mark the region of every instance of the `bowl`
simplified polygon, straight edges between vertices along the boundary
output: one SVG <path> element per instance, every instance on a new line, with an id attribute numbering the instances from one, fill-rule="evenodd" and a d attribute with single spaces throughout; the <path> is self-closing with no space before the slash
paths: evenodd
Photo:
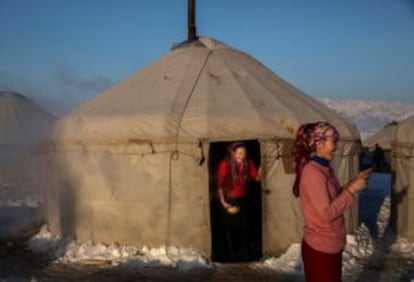
<path id="1" fill-rule="evenodd" d="M 231 206 L 233 207 L 227 208 L 227 212 L 230 214 L 235 214 L 239 213 L 240 209 L 240 208 L 236 206 Z"/>

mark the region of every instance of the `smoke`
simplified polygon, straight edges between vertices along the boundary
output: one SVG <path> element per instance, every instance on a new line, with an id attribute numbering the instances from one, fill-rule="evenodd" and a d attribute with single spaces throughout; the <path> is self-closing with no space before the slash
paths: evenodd
<path id="1" fill-rule="evenodd" d="M 83 103 L 92 98 L 113 84 L 112 80 L 102 75 L 97 75 L 89 77 L 84 77 L 80 75 L 73 69 L 64 65 L 55 65 L 47 77 L 46 81 L 33 80 L 31 77 L 20 76 L 14 73 L 12 74 L 4 70 L 0 69 L 0 91 L 10 91 L 19 93 L 32 99 L 47 111 L 57 117 L 64 115 Z"/>
<path id="2" fill-rule="evenodd" d="M 71 89 L 77 92 L 79 91 L 86 92 L 93 92 L 98 93 L 102 91 L 112 85 L 112 81 L 108 78 L 102 75 L 98 75 L 91 77 L 86 78 L 82 77 L 74 70 L 66 66 L 62 65 L 55 66 L 55 77 L 59 85 L 67 89 Z"/>

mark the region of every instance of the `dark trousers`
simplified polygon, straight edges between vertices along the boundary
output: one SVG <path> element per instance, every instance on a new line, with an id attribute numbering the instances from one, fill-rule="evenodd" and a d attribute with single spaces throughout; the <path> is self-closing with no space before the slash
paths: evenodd
<path id="1" fill-rule="evenodd" d="M 240 208 L 239 214 L 229 214 L 222 206 L 222 223 L 224 228 L 226 239 L 226 243 L 227 251 L 229 255 L 229 261 L 248 261 L 249 257 L 249 208 L 247 202 L 245 198 L 239 198 L 235 199 L 231 198 L 226 198 L 227 202 Z"/>
<path id="2" fill-rule="evenodd" d="M 328 253 L 324 253 L 316 250 L 311 247 L 303 239 L 302 244 L 302 258 L 303 260 L 306 279 L 307 282 L 341 282 L 342 266 L 342 251 L 338 253 L 332 254 Z"/>

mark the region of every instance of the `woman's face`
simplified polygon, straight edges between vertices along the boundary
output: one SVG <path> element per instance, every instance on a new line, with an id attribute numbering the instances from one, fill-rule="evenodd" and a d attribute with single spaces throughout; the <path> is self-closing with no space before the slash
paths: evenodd
<path id="1" fill-rule="evenodd" d="M 336 150 L 337 146 L 337 140 L 333 138 L 329 138 L 325 140 L 318 143 L 317 142 L 316 148 L 316 152 L 315 152 L 317 156 L 322 157 L 330 161 L 331 160 L 333 159 L 335 150 Z"/>
<path id="2" fill-rule="evenodd" d="M 237 163 L 242 163 L 246 158 L 246 149 L 243 147 L 239 147 L 235 149 L 232 154 L 233 158 L 236 162 Z"/>

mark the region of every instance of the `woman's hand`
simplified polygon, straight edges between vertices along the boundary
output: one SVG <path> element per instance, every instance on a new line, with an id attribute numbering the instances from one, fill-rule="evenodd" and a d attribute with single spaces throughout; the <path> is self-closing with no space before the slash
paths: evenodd
<path id="1" fill-rule="evenodd" d="M 373 169 L 372 167 L 371 167 L 360 172 L 354 180 L 350 183 L 348 188 L 351 193 L 354 194 L 355 194 L 362 191 L 368 187 L 368 179 Z"/>
<path id="2" fill-rule="evenodd" d="M 218 193 L 221 205 L 226 209 L 232 207 L 232 205 L 228 203 L 227 202 L 225 199 L 223 191 L 223 188 L 219 188 L 218 191 Z"/>
<path id="3" fill-rule="evenodd" d="M 358 174 L 356 178 L 360 178 L 367 179 L 370 175 L 374 168 L 375 167 L 372 167 L 368 168 L 362 171 Z"/>
<path id="4" fill-rule="evenodd" d="M 255 180 L 257 181 L 261 181 L 262 177 L 262 168 L 260 165 L 257 171 L 257 175 Z"/>
<path id="5" fill-rule="evenodd" d="M 221 201 L 222 206 L 226 209 L 227 209 L 232 207 L 233 206 L 225 201 Z"/>

